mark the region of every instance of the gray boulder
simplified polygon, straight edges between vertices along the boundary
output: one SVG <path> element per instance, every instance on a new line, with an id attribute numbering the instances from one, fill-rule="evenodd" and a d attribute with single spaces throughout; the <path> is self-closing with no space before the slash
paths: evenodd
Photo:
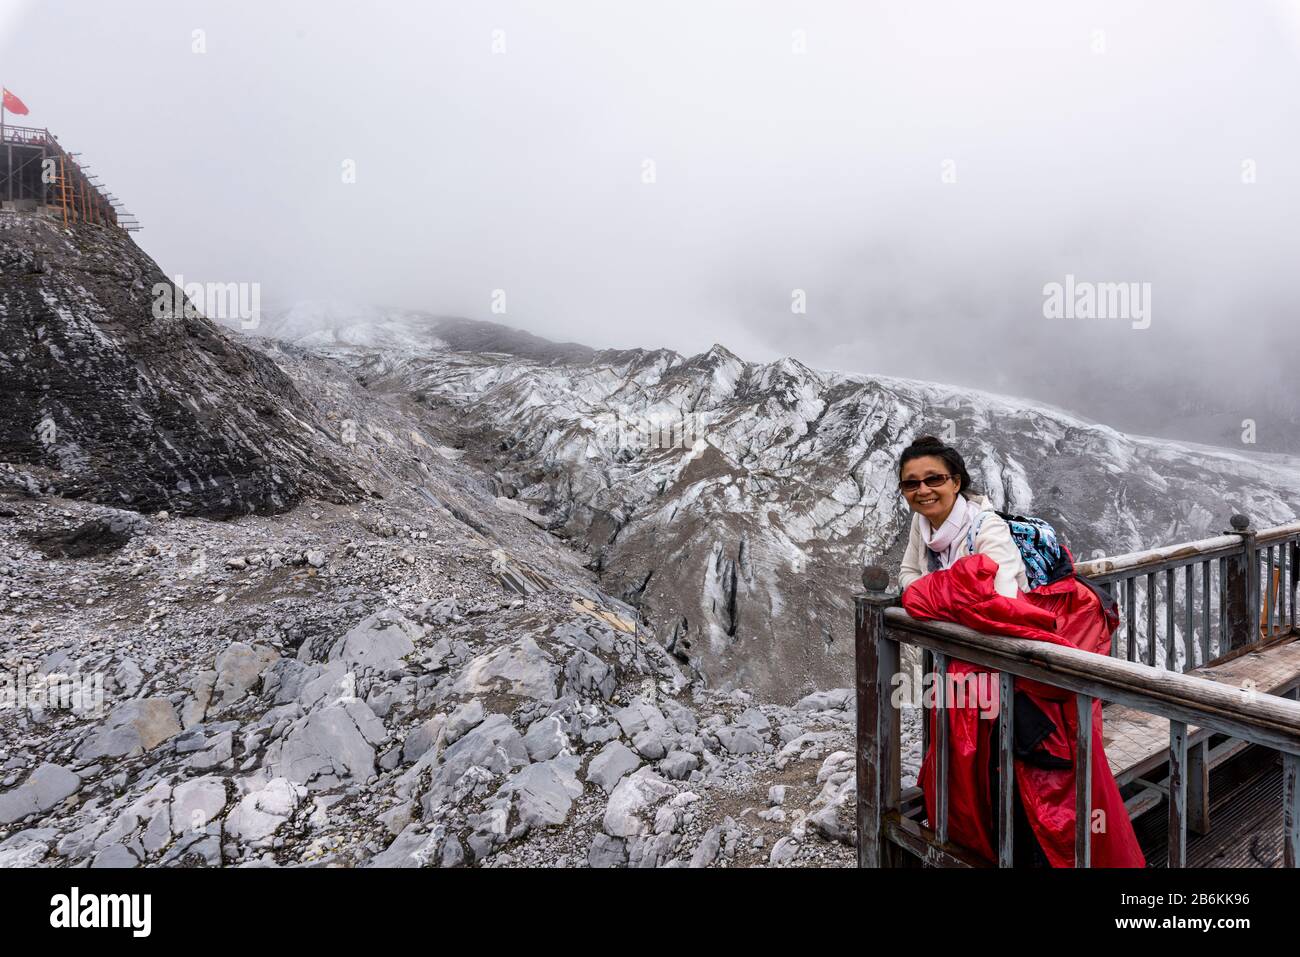
<path id="1" fill-rule="evenodd" d="M 328 656 L 328 661 L 341 661 L 350 666 L 385 670 L 395 666 L 415 650 L 416 640 L 423 636 L 425 630 L 395 609 L 388 608 L 366 618 L 349 630 L 331 649 Z"/>
<path id="2" fill-rule="evenodd" d="M 82 784 L 80 776 L 58 765 L 47 762 L 38 766 L 23 784 L 0 795 L 0 824 L 9 824 L 20 820 L 30 815 L 44 812 L 54 807 L 78 790 Z"/>
<path id="3" fill-rule="evenodd" d="M 817 692 L 806 696 L 794 705 L 794 710 L 808 712 L 812 711 L 845 710 L 852 708 L 856 700 L 855 690 L 851 688 L 843 688 Z"/>
<path id="4" fill-rule="evenodd" d="M 278 777 L 270 781 L 260 790 L 245 795 L 226 818 L 225 827 L 226 834 L 235 840 L 256 846 L 265 846 L 274 834 L 296 811 L 306 793 L 305 789 L 282 777 Z"/>
<path id="5" fill-rule="evenodd" d="M 583 787 L 576 777 L 579 760 L 576 756 L 565 755 L 546 761 L 530 765 L 510 777 L 499 793 L 513 794 L 520 821 L 532 827 L 560 825 L 567 820 L 573 801 L 582 794 Z"/>
<path id="6" fill-rule="evenodd" d="M 689 777 L 690 773 L 698 768 L 700 763 L 699 758 L 690 752 L 682 751 L 672 751 L 659 763 L 659 770 L 668 778 L 674 780 L 683 780 Z"/>
<path id="7" fill-rule="evenodd" d="M 218 655 L 215 662 L 216 676 L 212 692 L 211 707 L 222 707 L 243 697 L 256 682 L 263 672 L 279 658 L 278 653 L 269 648 L 251 646 L 242 642 L 234 642 Z"/>
<path id="8" fill-rule="evenodd" d="M 620 780 L 624 775 L 634 770 L 641 764 L 641 760 L 634 752 L 618 741 L 611 741 L 591 760 L 586 773 L 587 780 L 600 786 L 607 794 L 612 793 Z"/>
<path id="9" fill-rule="evenodd" d="M 585 693 L 591 695 L 598 695 L 605 700 L 610 700 L 616 688 L 616 678 L 614 669 L 590 652 L 578 648 L 567 660 L 564 672 L 566 692 L 572 694 Z"/>
<path id="10" fill-rule="evenodd" d="M 447 720 L 444 731 L 445 740 L 450 744 L 458 740 L 467 732 L 481 723 L 484 719 L 484 708 L 480 700 L 476 698 L 455 709 Z"/>
<path id="11" fill-rule="evenodd" d="M 596 833 L 588 853 L 588 866 L 594 868 L 609 868 L 622 866 L 627 860 L 626 841 L 603 833 Z"/>
<path id="12" fill-rule="evenodd" d="M 633 739 L 644 730 L 651 730 L 661 738 L 672 733 L 672 727 L 659 709 L 649 702 L 639 699 L 631 704 L 615 712 L 613 716 L 629 739 Z"/>
<path id="13" fill-rule="evenodd" d="M 319 708 L 293 724 L 282 741 L 273 743 L 267 752 L 266 765 L 271 774 L 284 777 L 297 784 L 306 784 L 314 789 L 333 786 L 348 780 L 364 782 L 374 775 L 375 745 L 381 743 L 387 735 L 383 725 L 363 701 L 354 700 Z"/>
<path id="14" fill-rule="evenodd" d="M 132 756 L 148 751 L 182 731 L 182 727 L 170 702 L 164 698 L 148 698 L 128 701 L 117 707 L 77 750 L 77 758 L 88 759 L 104 757 Z"/>
<path id="15" fill-rule="evenodd" d="M 746 728 L 739 728 L 732 726 L 726 726 L 716 730 L 715 734 L 724 749 L 733 754 L 745 754 L 757 752 L 763 750 L 763 741 L 752 731 Z"/>
<path id="16" fill-rule="evenodd" d="M 414 727 L 406 736 L 403 743 L 401 753 L 402 761 L 409 764 L 419 759 L 437 743 L 447 721 L 446 715 L 438 714 Z"/>
<path id="17" fill-rule="evenodd" d="M 637 837 L 648 829 L 641 816 L 651 810 L 661 801 L 677 793 L 676 788 L 660 777 L 646 766 L 620 780 L 610 797 L 603 820 L 603 831 L 615 837 Z"/>
<path id="18" fill-rule="evenodd" d="M 515 642 L 494 652 L 483 654 L 468 661 L 451 689 L 457 695 L 478 695 L 495 689 L 541 700 L 552 700 L 557 697 L 556 693 L 560 669 L 532 637 L 526 635 Z"/>
<path id="19" fill-rule="evenodd" d="M 555 757 L 564 749 L 568 747 L 568 738 L 564 730 L 564 724 L 557 715 L 550 715 L 539 719 L 530 725 L 524 737 L 524 742 L 531 760 L 535 762 L 548 760 Z"/>

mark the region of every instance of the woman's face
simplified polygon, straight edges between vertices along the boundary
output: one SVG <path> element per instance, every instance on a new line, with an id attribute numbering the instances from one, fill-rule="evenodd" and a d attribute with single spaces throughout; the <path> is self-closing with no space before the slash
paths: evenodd
<path id="1" fill-rule="evenodd" d="M 938 488 L 931 488 L 923 483 L 914 491 L 903 493 L 911 509 L 924 516 L 933 528 L 937 528 L 948 517 L 960 489 L 960 479 L 954 476 L 945 480 Z M 937 456 L 923 456 L 908 460 L 901 470 L 900 480 L 924 480 L 927 476 L 946 475 L 950 474 L 944 460 Z"/>

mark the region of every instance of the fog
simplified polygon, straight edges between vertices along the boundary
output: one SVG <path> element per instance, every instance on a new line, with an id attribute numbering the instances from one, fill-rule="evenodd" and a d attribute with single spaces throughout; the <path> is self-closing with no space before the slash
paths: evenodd
<path id="1" fill-rule="evenodd" d="M 792 354 L 814 367 L 917 377 L 1035 397 L 1135 431 L 1237 445 L 1247 418 L 1258 423 L 1257 449 L 1300 451 L 1295 364 L 1300 355 L 1294 279 L 1300 256 L 1300 3 L 1238 3 L 714 2 L 386 3 L 43 0 L 0 4 L 0 80 L 32 109 L 7 121 L 48 128 L 83 157 L 144 224 L 136 239 L 168 273 L 197 281 L 259 283 L 264 304 L 322 298 L 502 321 L 542 335 L 599 346 L 666 346 L 693 353 L 719 341 L 749 360 Z M 1085 283 L 1150 283 L 1149 325 L 1121 318 L 1047 318 L 1043 287 L 1070 276 Z M 504 290 L 505 313 L 493 312 L 494 290 Z"/>

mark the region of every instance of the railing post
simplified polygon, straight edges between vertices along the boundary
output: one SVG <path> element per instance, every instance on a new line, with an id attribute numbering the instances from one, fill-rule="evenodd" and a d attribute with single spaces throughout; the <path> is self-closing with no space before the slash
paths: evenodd
<path id="1" fill-rule="evenodd" d="M 1014 774 L 1014 677 L 1010 672 L 1002 671 L 999 675 L 999 779 L 998 802 L 999 826 L 999 868 L 1010 868 L 1014 866 L 1015 779 Z"/>
<path id="2" fill-rule="evenodd" d="M 1093 735 L 1092 731 L 1093 699 L 1089 695 L 1075 694 L 1076 709 L 1075 786 L 1075 868 L 1091 868 L 1091 857 Z"/>
<path id="3" fill-rule="evenodd" d="M 884 835 L 883 824 L 885 814 L 899 809 L 899 719 L 891 700 L 893 679 L 899 668 L 899 645 L 887 637 L 884 616 L 885 608 L 897 603 L 897 596 L 890 591 L 888 572 L 879 566 L 868 566 L 861 576 L 866 592 L 855 600 L 855 635 L 857 730 L 856 752 L 858 867 L 892 866 L 897 858 Z"/>
<path id="4" fill-rule="evenodd" d="M 1220 654 L 1255 643 L 1258 639 L 1259 619 L 1257 596 L 1258 565 L 1255 555 L 1255 531 L 1246 515 L 1235 514 L 1231 518 L 1231 533 L 1241 536 L 1241 550 L 1239 554 L 1226 557 L 1224 561 L 1225 587 L 1225 602 L 1226 648 L 1220 647 Z"/>
<path id="5" fill-rule="evenodd" d="M 1187 741 L 1187 726 L 1185 722 L 1170 720 L 1170 731 L 1168 789 L 1168 866 L 1173 869 L 1186 867 L 1187 826 L 1186 817 L 1186 783 L 1188 750 Z"/>

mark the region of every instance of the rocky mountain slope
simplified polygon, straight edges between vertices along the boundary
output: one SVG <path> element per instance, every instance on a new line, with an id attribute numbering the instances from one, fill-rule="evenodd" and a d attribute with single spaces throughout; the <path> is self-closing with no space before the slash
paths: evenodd
<path id="1" fill-rule="evenodd" d="M 1300 458 L 1248 453 L 1128 435 L 1059 410 L 1007 397 L 916 381 L 815 371 L 790 358 L 767 364 L 746 363 L 720 345 L 690 358 L 663 349 L 554 354 L 504 328 L 484 323 L 471 349 L 442 332 L 447 321 L 427 318 L 423 327 L 389 315 L 384 329 L 404 328 L 403 349 L 389 349 L 354 326 L 344 338 L 319 327 L 305 342 L 346 365 L 377 392 L 413 399 L 459 435 L 466 461 L 490 476 L 499 501 L 583 550 L 604 588 L 635 606 L 665 645 L 718 687 L 745 686 L 788 703 L 816 690 L 851 683 L 851 599 L 864 558 L 897 567 L 911 515 L 896 488 L 897 457 L 914 436 L 928 432 L 947 436 L 963 451 L 975 483 L 1000 508 L 1052 520 L 1078 557 L 1094 557 L 1216 534 L 1234 512 L 1247 512 L 1260 528 L 1294 519 L 1300 498 Z M 264 333 L 294 338 L 272 319 Z"/>
<path id="2" fill-rule="evenodd" d="M 0 705 L 0 866 L 713 866 L 850 865 L 853 794 L 851 693 L 828 688 L 791 708 L 744 691 L 709 690 L 645 631 L 632 608 L 604 593 L 578 554 L 496 499 L 483 475 L 463 464 L 454 433 L 429 424 L 420 405 L 396 396 L 378 400 L 343 367 L 292 348 L 270 354 L 343 438 L 335 453 L 348 469 L 370 476 L 373 496 L 355 504 L 305 503 L 285 514 L 215 520 L 160 514 L 144 517 L 57 495 L 0 493 Z M 33 542 L 91 524 L 122 521 L 124 541 L 109 550 L 75 557 L 46 553 Z M 9 463 L 0 472 L 22 478 L 24 467 Z"/>
<path id="3" fill-rule="evenodd" d="M 232 342 L 203 316 L 155 315 L 154 285 L 170 280 L 121 230 L 88 225 L 69 229 L 41 215 L 8 213 L 0 217 L 0 460 L 35 466 L 33 480 L 58 494 L 145 512 L 161 510 L 216 517 L 287 509 L 305 496 L 340 501 L 356 498 L 360 491 L 330 459 L 319 419 L 280 369 L 256 351 Z"/>
<path id="4" fill-rule="evenodd" d="M 73 472 L 28 462 L 7 444 L 0 466 L 0 866 L 761 866 L 850 864 L 853 803 L 851 694 L 830 688 L 794 706 L 778 705 L 745 690 L 710 690 L 647 632 L 633 608 L 606 593 L 580 553 L 536 526 L 519 506 L 494 494 L 491 477 L 466 464 L 458 435 L 411 398 L 373 392 L 348 367 L 306 351 L 263 342 L 259 351 L 214 332 L 217 343 L 195 348 L 249 355 L 292 386 L 291 400 L 316 416 L 311 446 L 367 495 L 351 500 L 304 498 L 286 511 L 245 512 L 220 522 L 202 514 L 118 509 L 62 482 Z M 91 314 L 84 325 L 91 338 L 117 320 Z M 9 303 L 24 293 L 7 272 L 0 282 Z M 219 410 L 238 407 L 219 404 L 208 426 L 219 433 L 229 424 Z M 206 360 L 182 354 L 178 367 Z M 71 232 L 76 245 L 98 240 Z"/>

